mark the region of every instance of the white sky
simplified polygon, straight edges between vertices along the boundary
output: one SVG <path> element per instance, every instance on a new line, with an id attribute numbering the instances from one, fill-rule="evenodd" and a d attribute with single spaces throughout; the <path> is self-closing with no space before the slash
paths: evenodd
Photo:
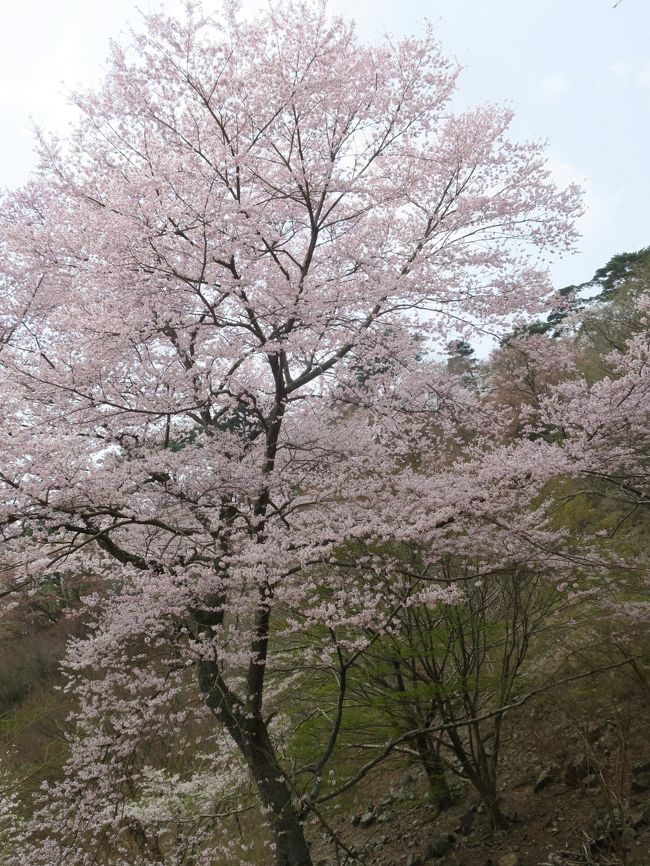
<path id="1" fill-rule="evenodd" d="M 559 181 L 575 180 L 585 186 L 587 213 L 581 224 L 581 252 L 553 267 L 555 285 L 585 281 L 615 253 L 650 246 L 650 0 L 624 0 L 614 9 L 615 0 L 354 0 L 330 0 L 330 9 L 354 17 L 363 37 L 418 32 L 425 17 L 432 19 L 447 54 L 458 59 L 465 68 L 460 81 L 460 98 L 464 104 L 491 101 L 510 103 L 518 113 L 513 130 L 518 138 L 549 139 L 551 159 Z M 31 122 L 63 134 L 75 115 L 66 103 L 65 91 L 98 79 L 110 39 L 140 19 L 136 8 L 164 8 L 173 12 L 183 5 L 175 0 L 0 0 L 0 186 L 15 186 L 24 181 L 33 162 Z M 262 5 L 260 0 L 244 0 L 244 8 Z M 205 0 L 208 9 L 217 3 Z"/>

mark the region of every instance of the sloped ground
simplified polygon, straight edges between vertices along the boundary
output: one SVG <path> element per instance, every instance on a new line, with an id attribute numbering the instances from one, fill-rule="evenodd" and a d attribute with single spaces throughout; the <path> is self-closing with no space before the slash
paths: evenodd
<path id="1" fill-rule="evenodd" d="M 626 666 L 605 676 L 584 680 L 570 689 L 560 688 L 510 714 L 505 725 L 500 777 L 504 809 L 513 819 L 507 831 L 490 835 L 476 794 L 464 780 L 455 781 L 456 805 L 438 817 L 427 801 L 424 773 L 404 755 L 384 764 L 346 797 L 331 803 L 323 815 L 341 843 L 335 845 L 321 824 L 308 824 L 315 866 L 558 866 L 650 866 L 650 668 Z M 66 748 L 60 732 L 72 698 L 53 688 L 58 679 L 49 673 L 41 682 L 28 671 L 22 679 L 33 681 L 12 710 L 0 719 L 0 743 L 3 748 L 3 767 L 20 775 L 28 788 L 35 789 L 42 778 L 57 774 Z M 263 844 L 266 836 L 256 808 L 231 827 L 247 846 L 249 860 L 257 866 L 269 866 L 269 851 Z"/>
<path id="2" fill-rule="evenodd" d="M 329 813 L 328 819 L 344 846 L 332 844 L 322 829 L 312 825 L 313 853 L 316 866 L 350 866 L 355 862 L 376 866 L 543 866 L 650 866 L 650 689 L 642 678 L 625 677 L 618 680 L 595 682 L 581 691 L 555 695 L 511 716 L 503 750 L 501 785 L 504 807 L 513 820 L 509 830 L 489 834 L 476 796 L 464 782 L 457 787 L 458 802 L 452 809 L 436 818 L 427 802 L 424 775 L 417 766 L 385 768 L 357 789 L 350 803 Z"/>

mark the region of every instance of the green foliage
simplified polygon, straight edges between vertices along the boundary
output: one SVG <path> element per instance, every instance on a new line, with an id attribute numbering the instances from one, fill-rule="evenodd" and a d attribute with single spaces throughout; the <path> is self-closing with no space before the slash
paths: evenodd
<path id="1" fill-rule="evenodd" d="M 639 266 L 621 282 L 615 284 L 611 291 L 603 292 L 596 303 L 589 306 L 582 315 L 579 330 L 577 334 L 577 343 L 581 350 L 581 370 L 590 382 L 614 373 L 608 356 L 614 351 L 625 352 L 626 342 L 645 327 L 636 305 L 639 296 L 650 292 L 650 253 L 644 264 Z"/>
<path id="2" fill-rule="evenodd" d="M 601 289 L 598 299 L 602 301 L 612 300 L 619 288 L 636 275 L 650 267 L 650 245 L 640 250 L 632 253 L 622 253 L 615 255 L 602 267 L 595 272 L 594 276 L 588 285 L 599 285 Z"/>
<path id="3" fill-rule="evenodd" d="M 556 338 L 572 333 L 576 317 L 581 321 L 580 328 L 582 334 L 589 331 L 584 326 L 591 320 L 595 323 L 600 321 L 604 326 L 608 318 L 616 319 L 627 307 L 630 297 L 648 290 L 650 271 L 650 245 L 636 252 L 615 254 L 605 265 L 598 269 L 590 280 L 577 285 L 569 285 L 558 290 L 557 295 L 562 301 L 562 305 L 548 314 L 545 319 L 532 322 L 517 329 L 501 342 L 505 347 L 515 337 L 526 335 L 545 335 Z M 609 333 L 603 328 L 603 347 L 618 348 L 626 330 L 615 328 Z M 613 302 L 613 312 L 607 313 L 609 302 Z"/>
<path id="4" fill-rule="evenodd" d="M 22 644 L 4 647 L 0 660 L 0 714 L 7 712 L 11 707 L 24 701 L 39 683 L 57 678 L 60 646 L 53 647 L 51 642 L 41 636 L 32 636 L 27 647 Z"/>

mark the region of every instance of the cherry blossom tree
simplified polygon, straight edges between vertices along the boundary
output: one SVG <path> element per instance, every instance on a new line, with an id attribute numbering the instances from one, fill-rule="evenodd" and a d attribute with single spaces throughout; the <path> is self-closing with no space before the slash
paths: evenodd
<path id="1" fill-rule="evenodd" d="M 174 735 L 179 755 L 200 735 L 206 750 L 182 781 L 196 786 L 197 810 L 215 819 L 226 812 L 233 754 L 250 775 L 269 823 L 277 866 L 304 866 L 311 862 L 302 822 L 317 806 L 345 713 L 347 672 L 375 635 L 388 630 L 404 604 L 453 601 L 456 589 L 431 588 L 424 575 L 400 575 L 381 543 L 418 539 L 434 551 L 457 529 L 458 544 L 466 544 L 468 526 L 493 532 L 487 511 L 512 509 L 512 488 L 498 480 L 502 462 L 462 482 L 460 469 L 437 475 L 433 419 L 462 443 L 455 415 L 469 403 L 426 357 L 430 347 L 464 337 L 475 327 L 510 328 L 515 315 L 540 310 L 549 289 L 543 256 L 571 248 L 579 191 L 556 189 L 539 145 L 509 140 L 510 111 L 489 104 L 457 114 L 449 107 L 459 70 L 444 59 L 430 29 L 421 37 L 364 45 L 348 23 L 313 5 L 278 4 L 252 22 L 228 8 L 215 20 L 190 3 L 184 21 L 153 14 L 127 47 L 114 46 L 103 86 L 75 97 L 81 120 L 66 142 L 40 136 L 40 168 L 23 188 L 4 195 L 0 217 L 2 312 L 2 527 L 20 586 L 62 567 L 96 575 L 105 588 L 85 602 L 96 609 L 96 625 L 87 638 L 73 642 L 67 664 L 81 701 L 67 778 L 46 792 L 30 863 L 134 863 L 133 840 L 141 839 L 137 862 L 211 863 L 237 854 L 226 842 L 168 854 L 147 805 L 162 777 L 149 762 L 153 743 Z M 282 710 L 291 705 L 296 684 L 317 669 L 333 678 L 338 696 L 321 751 L 308 767 L 295 769 Z M 495 481 L 493 503 L 476 488 Z M 174 804 L 155 820 L 179 821 Z M 170 788 L 179 784 L 177 761 L 168 772 Z M 221 777 L 226 788 L 198 780 Z M 531 539 L 533 519 L 520 532 Z"/>
<path id="2" fill-rule="evenodd" d="M 633 302 L 634 326 L 618 347 L 606 353 L 599 366 L 608 373 L 594 381 L 590 370 L 587 376 L 577 374 L 577 363 L 572 377 L 555 385 L 541 402 L 543 423 L 561 433 L 561 444 L 567 461 L 567 471 L 590 482 L 584 493 L 610 500 L 616 507 L 621 522 L 612 528 L 613 534 L 626 521 L 645 512 L 650 504 L 650 440 L 648 424 L 650 409 L 650 376 L 648 363 L 650 356 L 650 303 L 647 293 L 641 293 Z"/>
<path id="3" fill-rule="evenodd" d="M 547 491 L 546 511 L 555 510 L 554 524 L 565 523 L 564 555 L 591 549 L 594 568 L 591 578 L 598 590 L 598 605 L 611 624 L 612 613 L 625 620 L 628 637 L 633 633 L 632 622 L 647 619 L 648 555 L 645 543 L 649 497 L 649 430 L 650 380 L 648 373 L 649 346 L 647 272 L 642 267 L 620 273 L 611 264 L 597 271 L 597 278 L 615 272 L 600 300 L 567 316 L 564 336 L 551 339 L 545 334 L 522 334 L 510 339 L 492 359 L 488 380 L 493 390 L 489 398 L 514 418 L 507 435 L 520 438 L 514 449 L 522 449 L 525 462 L 531 447 L 520 439 L 547 442 L 539 469 L 552 484 Z M 646 251 L 613 257 L 613 265 L 641 259 Z M 532 462 L 527 462 L 533 475 L 538 473 Z"/>

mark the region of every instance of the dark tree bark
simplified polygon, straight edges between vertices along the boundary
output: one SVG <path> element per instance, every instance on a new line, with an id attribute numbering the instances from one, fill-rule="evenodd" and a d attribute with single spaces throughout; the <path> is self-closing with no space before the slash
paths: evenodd
<path id="1" fill-rule="evenodd" d="M 452 806 L 454 801 L 446 776 L 444 764 L 441 759 L 437 745 L 431 738 L 423 734 L 416 738 L 416 746 L 421 763 L 427 775 L 429 799 L 439 812 L 444 811 Z"/>
<path id="2" fill-rule="evenodd" d="M 206 660 L 198 662 L 198 673 L 199 685 L 208 705 L 232 737 L 245 759 L 260 796 L 260 800 L 267 814 L 275 847 L 275 866 L 313 866 L 304 832 L 303 821 L 294 806 L 291 790 L 278 760 L 265 723 L 260 714 L 259 709 L 244 705 L 226 686 L 215 662 Z"/>

